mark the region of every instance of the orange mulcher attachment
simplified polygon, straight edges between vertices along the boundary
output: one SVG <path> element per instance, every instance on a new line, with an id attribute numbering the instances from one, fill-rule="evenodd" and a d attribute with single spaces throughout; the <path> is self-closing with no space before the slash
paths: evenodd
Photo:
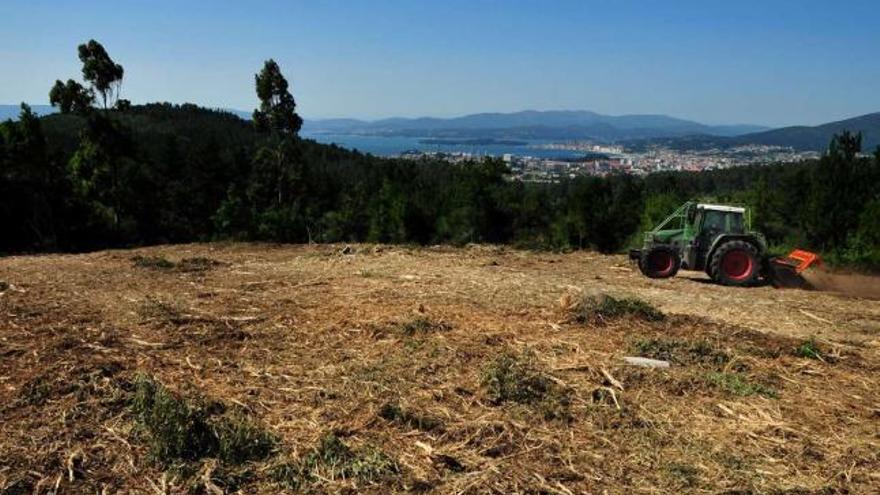
<path id="1" fill-rule="evenodd" d="M 800 275 L 803 271 L 812 266 L 822 266 L 821 258 L 816 254 L 805 250 L 795 249 L 785 257 L 773 258 L 770 261 L 770 269 L 768 274 L 771 278 L 771 283 L 778 288 L 800 288 L 807 289 L 812 288 L 808 282 Z"/>

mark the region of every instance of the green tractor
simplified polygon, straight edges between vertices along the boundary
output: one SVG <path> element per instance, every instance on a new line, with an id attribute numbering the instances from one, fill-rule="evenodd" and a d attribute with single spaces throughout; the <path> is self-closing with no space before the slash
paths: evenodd
<path id="1" fill-rule="evenodd" d="M 796 250 L 786 258 L 770 258 L 767 253 L 767 244 L 763 235 L 751 230 L 751 214 L 747 207 L 687 202 L 652 230 L 645 233 L 643 249 L 630 251 L 630 258 L 636 260 L 642 273 L 651 278 L 666 278 L 674 276 L 680 269 L 703 271 L 713 280 L 721 284 L 731 286 L 747 286 L 756 284 L 762 278 L 778 286 L 804 287 L 805 283 L 799 273 L 819 259 L 816 255 L 805 251 Z"/>

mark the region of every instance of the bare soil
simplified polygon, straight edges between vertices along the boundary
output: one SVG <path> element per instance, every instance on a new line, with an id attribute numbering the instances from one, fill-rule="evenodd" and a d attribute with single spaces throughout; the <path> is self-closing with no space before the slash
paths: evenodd
<path id="1" fill-rule="evenodd" d="M 716 286 L 699 274 L 683 273 L 671 280 L 644 279 L 623 257 L 581 252 L 566 254 L 534 253 L 499 247 L 285 246 L 250 244 L 193 244 L 83 254 L 0 258 L 0 493 L 482 493 L 680 493 L 777 494 L 880 493 L 880 301 L 837 293 Z M 146 374 L 184 398 L 209 400 L 239 410 L 278 440 L 271 457 L 228 466 L 216 459 L 162 460 L 149 455 L 150 434 L 132 414 L 132 382 Z M 368 476 L 357 470 L 320 469 L 296 486 L 283 483 L 278 466 L 300 461 L 331 434 L 356 452 L 377 452 L 394 464 Z M 571 317 L 572 301 L 597 293 L 642 299 L 667 315 L 661 322 L 627 317 L 581 321 Z M 521 359 L 529 374 L 529 394 L 506 401 L 490 384 L 507 358 Z M 626 366 L 624 355 L 671 361 L 665 370 Z"/>

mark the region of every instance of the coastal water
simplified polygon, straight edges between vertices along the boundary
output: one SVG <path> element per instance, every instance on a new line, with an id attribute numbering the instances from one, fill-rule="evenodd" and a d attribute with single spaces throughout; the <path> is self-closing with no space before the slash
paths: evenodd
<path id="1" fill-rule="evenodd" d="M 501 156 L 505 154 L 551 159 L 552 158 L 571 158 L 582 157 L 584 153 L 570 150 L 544 149 L 535 147 L 548 142 L 546 141 L 529 141 L 525 144 L 440 144 L 419 142 L 424 138 L 408 137 L 391 137 L 314 133 L 302 133 L 303 137 L 327 144 L 333 143 L 341 147 L 352 149 L 379 156 L 394 156 L 409 151 L 456 153 L 468 153 L 476 155 Z"/>

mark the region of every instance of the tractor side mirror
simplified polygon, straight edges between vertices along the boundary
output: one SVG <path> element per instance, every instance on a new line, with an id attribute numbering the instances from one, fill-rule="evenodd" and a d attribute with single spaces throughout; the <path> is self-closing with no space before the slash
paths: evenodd
<path id="1" fill-rule="evenodd" d="M 696 216 L 696 209 L 694 208 L 690 208 L 687 213 L 687 217 L 688 223 L 692 223 L 694 220 Z"/>

